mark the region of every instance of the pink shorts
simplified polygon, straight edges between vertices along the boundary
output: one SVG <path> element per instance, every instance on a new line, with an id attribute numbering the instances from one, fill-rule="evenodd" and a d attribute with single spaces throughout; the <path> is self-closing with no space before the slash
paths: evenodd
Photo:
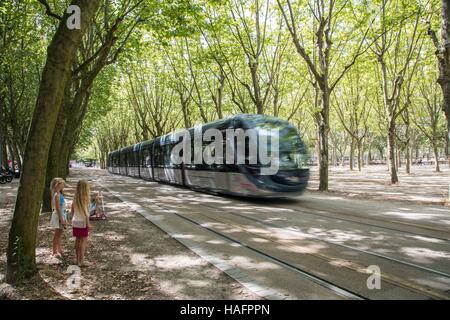
<path id="1" fill-rule="evenodd" d="M 77 237 L 81 237 L 83 238 L 88 237 L 89 232 L 87 227 L 85 228 L 75 228 L 74 226 L 73 231 L 73 236 L 79 238 Z"/>

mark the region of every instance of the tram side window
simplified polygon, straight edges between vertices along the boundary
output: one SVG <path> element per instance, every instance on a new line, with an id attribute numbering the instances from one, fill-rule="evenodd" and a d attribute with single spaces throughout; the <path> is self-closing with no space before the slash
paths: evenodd
<path id="1" fill-rule="evenodd" d="M 131 150 L 127 152 L 127 165 L 128 167 L 132 167 L 133 165 L 133 155 Z"/>
<path id="2" fill-rule="evenodd" d="M 164 167 L 164 151 L 163 146 L 160 145 L 158 149 L 159 149 L 158 160 L 159 167 Z"/>
<path id="3" fill-rule="evenodd" d="M 152 167 L 152 146 L 148 146 L 147 152 L 148 152 L 147 156 L 145 157 L 146 165 L 148 168 Z"/>
<path id="4" fill-rule="evenodd" d="M 139 167 L 139 150 L 134 150 L 132 151 L 133 157 L 133 167 Z"/>
<path id="5" fill-rule="evenodd" d="M 161 146 L 158 144 L 157 144 L 154 149 L 154 163 L 155 167 L 162 167 L 163 163 L 161 157 L 162 153 Z"/>
<path id="6" fill-rule="evenodd" d="M 128 151 L 127 156 L 127 163 L 128 167 L 133 167 L 133 153 L 132 151 Z"/>
<path id="7" fill-rule="evenodd" d="M 149 146 L 145 146 L 141 151 L 140 166 L 143 167 L 147 167 L 147 168 L 151 166 L 151 160 Z"/>
<path id="8" fill-rule="evenodd" d="M 125 153 L 121 153 L 120 156 L 120 167 L 126 167 L 126 155 Z"/>
<path id="9" fill-rule="evenodd" d="M 175 148 L 176 143 L 172 143 L 174 144 L 167 145 L 166 162 L 166 166 L 170 168 L 181 169 L 181 164 L 176 164 L 172 162 L 172 158 L 171 156 L 174 146 Z M 179 155 L 181 158 L 183 155 L 182 150 Z"/>
<path id="10" fill-rule="evenodd" d="M 219 171 L 228 172 L 239 172 L 237 164 L 237 152 L 236 150 L 237 140 L 238 139 L 234 138 L 234 143 L 228 143 L 227 139 L 226 130 L 227 129 L 231 129 L 231 126 L 230 128 L 226 128 L 221 130 L 222 131 L 223 141 L 223 165 L 218 166 L 222 169 Z M 232 148 L 230 147 L 234 146 L 233 155 L 234 153 L 234 158 L 231 163 L 227 163 L 226 161 L 226 157 L 228 148 Z"/>
<path id="11" fill-rule="evenodd" d="M 167 144 L 163 146 L 163 155 L 164 167 L 168 168 L 172 168 L 171 159 L 170 154 L 171 156 L 171 152 L 172 146 L 169 144 Z"/>

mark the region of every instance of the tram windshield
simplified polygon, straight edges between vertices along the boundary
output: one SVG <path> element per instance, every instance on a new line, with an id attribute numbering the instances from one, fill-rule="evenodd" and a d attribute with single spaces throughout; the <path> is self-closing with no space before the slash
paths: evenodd
<path id="1" fill-rule="evenodd" d="M 278 164 L 279 170 L 285 170 L 308 169 L 309 156 L 305 146 L 301 139 L 297 129 L 288 123 L 277 119 L 270 118 L 266 119 L 262 118 L 263 119 L 255 119 L 252 121 L 255 125 L 255 129 L 258 129 L 260 137 L 266 135 L 268 155 L 270 158 L 272 154 L 272 149 L 271 136 L 275 134 L 274 129 L 279 129 L 279 155 Z"/>

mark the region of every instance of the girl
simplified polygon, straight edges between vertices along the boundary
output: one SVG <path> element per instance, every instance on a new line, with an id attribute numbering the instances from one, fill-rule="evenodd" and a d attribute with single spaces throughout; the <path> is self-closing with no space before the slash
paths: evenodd
<path id="1" fill-rule="evenodd" d="M 52 196 L 52 200 L 51 202 L 52 208 L 52 212 L 50 224 L 51 228 L 54 229 L 53 246 L 53 255 L 61 258 L 63 253 L 61 242 L 61 236 L 66 225 L 65 208 L 65 200 L 63 192 L 65 185 L 65 181 L 61 178 L 54 178 L 51 183 L 50 188 Z"/>
<path id="2" fill-rule="evenodd" d="M 85 266 L 84 259 L 87 243 L 87 239 L 89 231 L 92 227 L 89 221 L 90 190 L 89 186 L 86 180 L 80 180 L 77 185 L 75 193 L 74 200 L 72 204 L 71 212 L 73 216 L 72 221 L 73 232 L 73 236 L 76 238 L 75 243 L 75 248 L 77 260 L 77 264 L 81 267 L 81 266 Z"/>

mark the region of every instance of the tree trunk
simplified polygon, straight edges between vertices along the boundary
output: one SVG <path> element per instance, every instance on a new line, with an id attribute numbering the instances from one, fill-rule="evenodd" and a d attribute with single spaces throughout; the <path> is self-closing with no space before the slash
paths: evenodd
<path id="1" fill-rule="evenodd" d="M 16 159 L 15 155 L 13 151 L 12 144 L 10 140 L 8 140 L 7 145 L 8 152 L 9 156 L 9 160 L 11 160 L 12 168 L 14 171 L 14 164 L 16 161 Z"/>
<path id="2" fill-rule="evenodd" d="M 387 142 L 386 159 L 387 171 L 391 172 L 390 171 L 390 166 L 391 150 L 390 146 L 389 131 L 387 137 Z"/>
<path id="3" fill-rule="evenodd" d="M 6 139 L 3 139 L 3 141 L 1 141 L 1 148 L 0 153 L 2 154 L 1 159 L 2 157 L 2 161 L 1 165 L 6 168 L 8 168 L 8 159 L 7 146 Z"/>
<path id="4" fill-rule="evenodd" d="M 185 98 L 183 93 L 180 90 L 179 92 L 180 102 L 182 109 L 183 115 L 184 125 L 186 129 L 191 127 L 191 122 L 190 122 L 188 106 L 189 104 L 189 97 L 187 98 Z"/>
<path id="5" fill-rule="evenodd" d="M 447 122 L 447 136 L 446 151 L 448 162 L 450 168 L 450 149 L 449 145 L 450 137 L 450 1 L 446 0 L 442 0 L 441 25 L 441 41 L 440 45 L 434 32 L 430 30 L 428 30 L 433 39 L 437 50 L 435 52 L 438 61 L 439 71 L 439 75 L 438 82 L 441 87 L 443 94 L 443 108 Z M 450 204 L 450 185 L 449 183 L 448 201 Z"/>
<path id="6" fill-rule="evenodd" d="M 389 157 L 388 161 L 390 170 L 391 179 L 391 183 L 394 184 L 398 183 L 397 169 L 396 166 L 396 159 L 395 138 L 395 124 L 391 121 L 388 132 L 388 141 L 389 143 L 388 148 L 389 152 L 388 153 Z"/>
<path id="7" fill-rule="evenodd" d="M 450 121 L 449 124 L 447 128 L 447 139 L 445 141 L 445 148 L 444 152 L 446 153 L 449 161 L 449 169 L 450 167 Z"/>
<path id="8" fill-rule="evenodd" d="M 332 149 L 332 163 L 335 168 L 337 165 L 337 150 L 336 145 L 334 142 Z"/>
<path id="9" fill-rule="evenodd" d="M 223 73 L 223 71 L 221 71 L 219 82 L 219 84 L 216 102 L 216 109 L 219 120 L 223 118 L 222 106 L 223 104 L 223 96 L 225 84 L 225 76 Z"/>
<path id="10" fill-rule="evenodd" d="M 38 95 L 25 149 L 25 155 L 23 163 L 23 169 L 19 186 L 16 201 L 8 242 L 6 279 L 8 283 L 14 283 L 25 277 L 29 276 L 36 271 L 35 253 L 38 223 L 50 145 L 63 98 L 64 90 L 71 76 L 71 68 L 84 33 L 88 25 L 91 21 L 99 5 L 100 0 L 74 0 L 71 4 L 79 7 L 81 12 L 81 29 L 67 29 L 66 22 L 70 15 L 65 14 L 58 27 L 47 51 L 47 60 L 42 73 Z"/>
<path id="11" fill-rule="evenodd" d="M 18 147 L 16 142 L 13 139 L 12 143 L 12 147 L 13 153 L 15 156 L 17 163 L 18 169 L 21 170 L 22 166 L 22 161 Z"/>
<path id="12" fill-rule="evenodd" d="M 433 151 L 435 162 L 435 172 L 440 172 L 439 159 L 438 147 L 437 147 L 436 143 L 433 143 L 432 148 L 433 146 Z"/>
<path id="13" fill-rule="evenodd" d="M 330 102 L 329 97 L 328 84 L 326 83 L 321 86 L 322 94 L 322 109 L 320 113 L 319 134 L 319 191 L 328 191 L 328 172 L 329 158 L 328 143 L 329 121 L 329 110 Z"/>
<path id="14" fill-rule="evenodd" d="M 67 101 L 67 94 L 60 110 L 58 117 L 57 122 L 54 133 L 52 139 L 48 159 L 45 184 L 42 202 L 41 212 L 51 212 L 51 196 L 49 187 L 51 182 L 53 178 L 58 177 L 60 172 L 59 167 L 60 151 L 63 140 L 64 130 L 66 126 L 67 112 L 66 108 L 68 108 Z"/>
<path id="15" fill-rule="evenodd" d="M 7 167 L 7 163 L 6 146 L 6 132 L 4 114 L 5 110 L 4 105 L 4 98 L 1 94 L 0 99 L 0 166 L 4 166 L 5 168 Z"/>
<path id="16" fill-rule="evenodd" d="M 411 148 L 409 140 L 408 139 L 406 146 L 405 152 L 406 168 L 406 173 L 409 174 L 411 173 Z"/>
<path id="17" fill-rule="evenodd" d="M 362 156 L 362 142 L 360 139 L 357 144 L 358 154 L 358 171 L 361 172 L 362 170 L 363 161 Z"/>
<path id="18" fill-rule="evenodd" d="M 354 150 L 355 140 L 352 136 L 351 140 L 350 149 L 349 166 L 349 168 L 352 172 L 353 170 L 353 166 Z"/>

